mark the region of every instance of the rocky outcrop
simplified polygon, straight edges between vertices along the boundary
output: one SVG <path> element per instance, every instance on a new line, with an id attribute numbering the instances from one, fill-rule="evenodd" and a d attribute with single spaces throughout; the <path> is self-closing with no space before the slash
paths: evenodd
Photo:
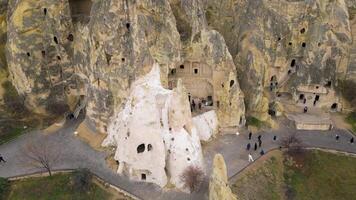
<path id="1" fill-rule="evenodd" d="M 24 96 L 27 107 L 32 111 L 38 114 L 53 115 L 60 115 L 67 111 L 67 106 L 65 94 L 65 89 L 68 86 L 66 80 L 70 79 L 74 71 L 70 54 L 70 49 L 71 41 L 67 39 L 71 30 L 70 15 L 67 1 L 53 1 L 23 0 L 17 1 L 11 0 L 8 2 L 7 17 L 7 62 L 11 81 L 19 93 Z"/>
<path id="2" fill-rule="evenodd" d="M 164 1 L 111 1 L 94 1 L 92 7 L 90 21 L 85 23 L 79 21 L 76 25 L 75 40 L 75 55 L 77 72 L 83 74 L 87 77 L 89 85 L 88 90 L 88 97 L 87 116 L 97 130 L 102 132 L 106 132 L 110 116 L 116 111 L 121 110 L 127 99 L 130 86 L 136 78 L 149 72 L 153 63 L 156 62 L 160 64 L 162 73 L 162 79 L 163 85 L 167 85 L 167 76 L 169 69 L 174 67 L 180 60 L 180 44 L 179 35 L 176 29 L 175 20 L 172 14 L 169 4 Z"/>
<path id="3" fill-rule="evenodd" d="M 130 94 L 123 110 L 115 114 L 112 121 L 109 125 L 108 132 L 108 136 L 102 145 L 107 146 L 113 146 L 117 147 L 114 158 L 119 162 L 119 173 L 124 173 L 134 180 L 152 182 L 157 184 L 162 187 L 167 184 L 167 180 L 182 190 L 185 184 L 181 182 L 180 177 L 184 170 L 191 165 L 204 169 L 201 147 L 198 133 L 192 121 L 188 97 L 182 84 L 180 82 L 177 87 L 172 91 L 163 88 L 160 81 L 160 70 L 158 64 L 155 64 L 150 73 L 134 82 L 130 90 Z"/>
<path id="4" fill-rule="evenodd" d="M 214 158 L 213 165 L 213 171 L 210 178 L 209 189 L 209 200 L 237 200 L 237 198 L 232 192 L 228 184 L 228 180 L 227 173 L 226 165 L 223 156 L 220 154 L 216 154 Z"/>
<path id="5" fill-rule="evenodd" d="M 177 20 L 177 27 L 183 42 L 183 53 L 182 58 L 184 61 L 183 68 L 177 68 L 177 76 L 174 72 L 169 78 L 174 82 L 179 78 L 183 79 L 183 83 L 187 88 L 193 98 L 205 98 L 202 96 L 212 96 L 213 105 L 216 109 L 220 127 L 244 126 L 245 122 L 245 113 L 244 96 L 240 88 L 237 78 L 237 72 L 231 55 L 225 43 L 224 39 L 220 33 L 209 28 L 207 22 L 204 12 L 204 6 L 203 2 L 198 0 L 190 1 L 182 1 L 172 0 L 171 4 L 173 12 Z M 184 66 L 189 68 L 184 70 Z"/>
<path id="6" fill-rule="evenodd" d="M 208 23 L 222 34 L 227 42 L 228 46 L 238 70 L 240 85 L 245 94 L 247 113 L 265 121 L 271 120 L 267 114 L 269 102 L 274 100 L 265 94 L 266 90 L 270 90 L 270 86 L 277 86 L 275 91 L 296 94 L 296 88 L 300 85 L 316 84 L 325 85 L 330 82 L 333 86 L 337 85 L 337 79 L 345 77 L 349 58 L 349 49 L 352 41 L 351 37 L 348 7 L 354 4 L 350 1 L 339 0 L 335 1 L 322 1 L 318 0 L 308 1 L 269 1 L 265 0 L 251 1 L 238 1 L 226 0 L 221 2 L 213 1 L 208 1 L 206 8 Z"/>
<path id="7" fill-rule="evenodd" d="M 1 2 L 0 0 L 0 70 L 4 70 L 3 71 L 7 68 L 6 66 L 5 47 L 7 39 L 7 22 L 6 18 L 7 14 L 7 0 L 6 1 L 2 0 Z"/>

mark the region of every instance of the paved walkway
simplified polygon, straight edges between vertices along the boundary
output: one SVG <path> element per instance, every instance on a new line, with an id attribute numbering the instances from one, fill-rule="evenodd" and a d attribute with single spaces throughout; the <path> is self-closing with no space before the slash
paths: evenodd
<path id="1" fill-rule="evenodd" d="M 66 124 L 65 127 L 56 133 L 50 135 L 49 137 L 62 152 L 62 158 L 61 163 L 54 167 L 57 169 L 87 168 L 104 180 L 125 190 L 145 200 L 174 199 L 193 199 L 197 200 L 202 199 L 208 199 L 208 177 L 211 171 L 213 156 L 217 153 L 221 153 L 225 158 L 227 165 L 229 178 L 233 176 L 248 165 L 247 158 L 248 153 L 245 149 L 247 143 L 249 142 L 246 134 L 236 135 L 223 135 L 203 147 L 208 175 L 206 178 L 200 191 L 189 195 L 178 191 L 161 189 L 157 186 L 153 184 L 133 182 L 122 176 L 118 175 L 106 166 L 105 158 L 109 155 L 105 152 L 99 152 L 91 148 L 91 147 L 74 136 L 75 124 Z M 0 152 L 8 162 L 0 165 L 0 177 L 13 177 L 36 172 L 36 170 L 28 167 L 19 162 L 22 156 L 20 152 L 21 147 L 30 139 L 35 139 L 40 140 L 45 137 L 39 132 L 32 132 L 21 137 L 9 143 L 0 146 Z M 314 147 L 325 148 L 348 152 L 356 153 L 356 145 L 348 143 L 349 138 L 351 137 L 349 133 L 341 130 L 333 130 L 327 132 L 305 131 L 296 131 L 303 143 L 307 147 Z M 293 131 L 275 131 L 273 132 L 265 132 L 261 133 L 263 142 L 262 146 L 265 152 L 279 146 L 278 140 Z M 335 134 L 340 135 L 340 141 L 336 142 L 334 138 Z M 258 157 L 259 150 L 255 152 L 251 151 L 254 158 Z M 276 141 L 271 140 L 275 134 L 279 139 Z M 256 140 L 255 135 L 253 140 Z"/>

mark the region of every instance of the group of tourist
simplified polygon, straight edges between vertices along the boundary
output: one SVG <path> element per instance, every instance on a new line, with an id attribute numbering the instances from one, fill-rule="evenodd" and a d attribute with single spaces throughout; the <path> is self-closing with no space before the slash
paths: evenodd
<path id="1" fill-rule="evenodd" d="M 251 143 L 251 142 L 249 142 L 246 147 L 246 150 L 249 151 L 250 151 L 252 147 L 254 151 L 257 151 L 259 147 L 260 149 L 260 154 L 261 156 L 265 154 L 265 153 L 262 147 L 262 135 L 258 135 L 257 137 L 257 141 Z M 248 158 L 249 162 L 254 162 L 254 160 L 251 154 L 249 152 Z M 248 139 L 251 141 L 252 139 L 252 132 L 249 132 Z M 272 137 L 274 141 L 277 140 L 277 136 L 276 135 Z"/>

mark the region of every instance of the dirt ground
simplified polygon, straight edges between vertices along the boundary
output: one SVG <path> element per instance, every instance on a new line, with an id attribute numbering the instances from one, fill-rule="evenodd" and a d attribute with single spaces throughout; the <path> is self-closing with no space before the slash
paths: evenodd
<path id="1" fill-rule="evenodd" d="M 86 142 L 87 143 L 93 148 L 100 151 L 103 151 L 104 149 L 101 145 L 103 141 L 106 137 L 106 134 L 94 132 L 89 128 L 87 126 L 84 120 L 78 127 L 76 131 L 77 133 L 78 138 L 79 138 Z"/>

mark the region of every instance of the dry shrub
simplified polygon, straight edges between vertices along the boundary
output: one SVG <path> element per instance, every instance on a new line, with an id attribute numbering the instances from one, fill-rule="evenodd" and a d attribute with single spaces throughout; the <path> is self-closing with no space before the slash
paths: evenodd
<path id="1" fill-rule="evenodd" d="M 190 166 L 185 169 L 180 177 L 180 179 L 184 184 L 184 188 L 189 189 L 190 192 L 198 191 L 204 179 L 204 173 L 202 169 L 200 167 L 196 166 Z"/>
<path id="2" fill-rule="evenodd" d="M 283 140 L 280 141 L 280 145 L 284 148 L 288 148 L 287 149 L 295 151 L 299 149 L 301 149 L 301 143 L 302 143 L 300 139 L 298 137 L 296 133 L 293 133 L 289 135 L 281 139 Z"/>

